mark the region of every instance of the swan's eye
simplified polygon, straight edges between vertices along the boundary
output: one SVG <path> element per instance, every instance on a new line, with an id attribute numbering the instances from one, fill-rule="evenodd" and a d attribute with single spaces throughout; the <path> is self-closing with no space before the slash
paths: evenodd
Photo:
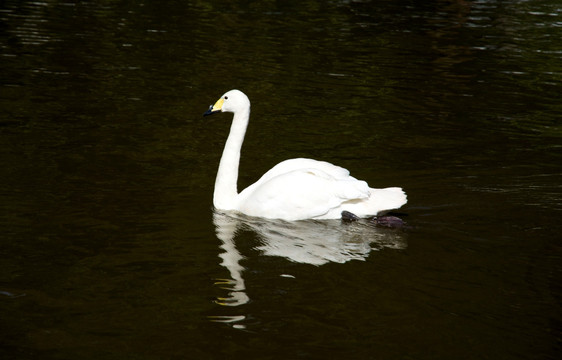
<path id="1" fill-rule="evenodd" d="M 228 100 L 228 96 L 225 96 L 224 99 L 227 100 Z"/>

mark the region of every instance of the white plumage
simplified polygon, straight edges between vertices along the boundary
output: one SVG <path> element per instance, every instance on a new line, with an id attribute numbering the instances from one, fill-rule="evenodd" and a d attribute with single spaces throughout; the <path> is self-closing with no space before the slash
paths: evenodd
<path id="1" fill-rule="evenodd" d="M 213 203 L 216 209 L 238 211 L 247 215 L 273 219 L 293 220 L 314 219 L 336 219 L 341 217 L 341 212 L 345 210 L 362 217 L 379 214 L 379 212 L 399 208 L 407 202 L 406 195 L 401 188 L 395 187 L 380 189 L 370 188 L 366 182 L 356 179 L 350 175 L 348 170 L 327 162 L 303 158 L 292 159 L 283 161 L 264 174 L 257 182 L 244 189 L 241 193 L 237 193 L 237 182 L 240 153 L 249 119 L 250 111 L 250 102 L 246 95 L 238 90 L 231 90 L 223 95 L 204 115 L 209 115 L 220 111 L 234 113 L 231 129 L 220 162 L 216 180 Z"/>

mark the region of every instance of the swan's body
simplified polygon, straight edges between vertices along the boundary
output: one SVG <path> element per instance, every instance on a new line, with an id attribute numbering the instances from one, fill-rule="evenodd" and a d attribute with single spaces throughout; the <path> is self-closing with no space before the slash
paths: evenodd
<path id="1" fill-rule="evenodd" d="M 323 161 L 301 158 L 283 161 L 264 174 L 257 182 L 244 189 L 241 193 L 237 193 L 237 182 L 240 153 L 250 115 L 250 102 L 246 95 L 238 90 L 231 90 L 223 95 L 204 115 L 209 115 L 218 111 L 234 113 L 230 133 L 226 142 L 216 178 L 213 202 L 216 209 L 238 211 L 247 215 L 273 219 L 293 220 L 314 219 L 337 219 L 341 217 L 341 212 L 345 210 L 362 217 L 373 215 L 383 211 L 399 208 L 407 202 L 405 193 L 398 187 L 379 189 L 369 188 L 368 183 L 356 179 L 350 175 L 348 170 Z"/>

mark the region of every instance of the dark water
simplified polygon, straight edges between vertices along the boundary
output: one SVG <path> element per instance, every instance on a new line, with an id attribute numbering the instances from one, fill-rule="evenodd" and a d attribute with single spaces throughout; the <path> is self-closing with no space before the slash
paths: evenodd
<path id="1" fill-rule="evenodd" d="M 200 359 L 229 358 L 270 359 L 557 359 L 562 351 L 562 226 L 562 6 L 559 1 L 138 1 L 63 2 L 49 1 L 0 1 L 1 116 L 0 355 L 2 359 Z M 286 158 L 304 156 L 338 163 L 375 187 L 403 186 L 410 199 L 401 212 L 409 227 L 401 231 L 335 221 L 287 223 L 214 214 L 211 207 L 214 177 L 231 118 L 225 114 L 203 119 L 201 115 L 225 90 L 241 88 L 252 100 L 252 119 L 243 150 L 239 188 L 247 186 L 274 164 Z"/>

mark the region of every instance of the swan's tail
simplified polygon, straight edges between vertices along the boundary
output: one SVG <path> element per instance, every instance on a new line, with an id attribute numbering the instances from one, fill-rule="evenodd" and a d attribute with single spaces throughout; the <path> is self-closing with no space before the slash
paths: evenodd
<path id="1" fill-rule="evenodd" d="M 370 215 L 375 215 L 381 212 L 400 208 L 402 206 L 407 203 L 407 196 L 402 188 L 396 187 L 388 187 L 390 188 L 378 189 L 370 188 L 371 195 L 369 199 L 369 202 L 374 205 L 374 209 L 378 212 Z"/>
<path id="2" fill-rule="evenodd" d="M 338 211 L 348 211 L 360 217 L 374 216 L 386 211 L 397 209 L 407 203 L 407 196 L 401 188 L 397 187 L 392 187 L 388 188 L 380 189 L 369 188 L 370 195 L 368 199 L 359 199 L 346 202 L 342 204 Z"/>

